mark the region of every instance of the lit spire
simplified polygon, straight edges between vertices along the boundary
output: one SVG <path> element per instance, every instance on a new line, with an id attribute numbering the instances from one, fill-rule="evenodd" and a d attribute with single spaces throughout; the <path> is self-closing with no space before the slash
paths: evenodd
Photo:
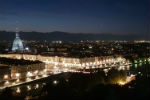
<path id="1" fill-rule="evenodd" d="M 19 22 L 17 20 L 16 22 L 16 26 L 17 24 L 16 29 L 16 38 L 19 37 L 19 28 L 17 27 Z"/>
<path id="2" fill-rule="evenodd" d="M 16 37 L 19 37 L 19 32 L 17 26 L 16 29 Z"/>
<path id="3" fill-rule="evenodd" d="M 16 37 L 14 41 L 13 40 L 12 51 L 23 51 L 24 49 L 23 44 L 19 36 L 19 31 L 17 26 L 16 29 Z"/>

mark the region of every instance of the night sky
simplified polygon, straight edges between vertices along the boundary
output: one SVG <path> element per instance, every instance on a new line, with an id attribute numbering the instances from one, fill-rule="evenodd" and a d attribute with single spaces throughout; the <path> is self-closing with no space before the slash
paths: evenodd
<path id="1" fill-rule="evenodd" d="M 62 31 L 76 33 L 104 33 L 121 34 L 125 34 L 148 35 L 149 31 L 149 24 L 148 22 L 150 17 L 149 12 L 149 0 L 0 0 L 0 30 L 14 31 L 16 26 L 18 26 L 19 27 L 21 31 L 36 31 L 43 32 Z M 18 23 L 18 25 L 16 25 L 16 20 Z"/>

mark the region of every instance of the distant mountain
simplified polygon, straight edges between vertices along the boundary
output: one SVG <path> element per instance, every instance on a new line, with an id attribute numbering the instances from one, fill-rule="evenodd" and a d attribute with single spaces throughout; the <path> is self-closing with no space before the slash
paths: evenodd
<path id="1" fill-rule="evenodd" d="M 73 41 L 88 40 L 148 40 L 148 36 L 144 36 L 143 34 L 143 36 L 133 35 L 122 35 L 106 34 L 97 34 L 87 33 L 89 34 L 83 33 L 71 33 L 56 31 L 52 32 L 45 33 L 39 32 L 20 32 L 20 36 L 22 40 L 32 40 L 45 41 L 43 40 L 52 41 L 56 40 L 69 41 Z M 0 40 L 5 40 L 10 41 L 14 40 L 15 36 L 15 32 L 12 32 L 0 31 Z"/>

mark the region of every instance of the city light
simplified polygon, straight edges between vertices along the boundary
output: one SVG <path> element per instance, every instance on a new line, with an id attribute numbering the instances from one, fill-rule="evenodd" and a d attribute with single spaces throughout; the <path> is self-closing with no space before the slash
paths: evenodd
<path id="1" fill-rule="evenodd" d="M 70 80 L 66 79 L 66 83 L 67 82 Z"/>
<path id="2" fill-rule="evenodd" d="M 48 64 L 46 68 L 41 70 L 42 71 L 37 70 L 37 69 L 32 71 L 28 71 L 26 74 L 26 81 L 21 81 L 18 79 L 15 81 L 17 82 L 11 82 L 12 87 L 13 86 L 17 84 L 24 83 L 32 81 L 46 77 L 51 76 L 47 73 L 50 73 L 48 68 L 49 68 L 48 66 L 50 65 L 52 69 L 51 72 L 51 74 L 58 74 L 64 72 L 69 72 L 80 73 L 87 74 L 96 73 L 97 71 L 92 72 L 86 71 L 80 71 L 78 70 L 85 69 L 91 69 L 100 68 L 104 68 L 103 70 L 105 73 L 106 76 L 108 72 L 111 68 L 115 67 L 119 70 L 129 70 L 130 66 L 128 65 L 130 64 L 129 60 L 127 60 L 124 58 L 119 56 L 117 57 L 113 57 L 115 58 L 111 57 L 112 58 L 107 57 L 105 59 L 105 57 L 101 59 L 102 58 L 98 58 L 97 57 L 98 61 L 93 61 L 92 62 L 93 58 L 90 58 L 90 59 L 83 62 L 80 62 L 80 63 L 74 60 L 76 59 L 72 58 L 69 58 L 70 63 L 69 61 L 67 64 L 67 61 L 59 62 L 59 59 L 57 62 L 53 60 L 49 61 L 51 63 L 49 64 Z M 15 78 L 13 79 L 17 78 L 19 78 L 21 79 L 21 73 L 15 73 Z M 8 76 L 7 74 L 3 76 L 4 79 L 8 79 L 9 78 L 9 74 Z M 120 81 L 119 83 L 118 81 L 118 84 L 122 85 L 128 82 L 124 82 Z M 55 80 L 54 79 L 53 84 L 58 84 L 58 82 L 59 81 Z M 9 82 L 5 82 L 5 85 L 11 84 Z M 34 58 L 32 57 L 25 57 L 28 58 Z M 135 64 L 135 68 L 137 65 L 138 64 Z M 79 58 L 78 61 L 80 61 Z M 13 77 L 13 75 L 10 76 Z M 65 59 L 67 59 L 66 57 Z M 34 76 L 36 77 L 33 77 Z"/>
<path id="3" fill-rule="evenodd" d="M 17 79 L 16 82 L 20 82 L 20 79 Z"/>
<path id="4" fill-rule="evenodd" d="M 29 91 L 31 90 L 31 86 L 28 85 L 27 88 L 28 92 Z"/>
<path id="5" fill-rule="evenodd" d="M 150 23 L 148 22 L 150 17 L 149 10 L 149 0 L 65 0 L 24 0 L 0 0 L 0 100 L 9 100 L 22 99 L 26 100 L 53 99 L 77 98 L 80 99 L 95 99 L 95 98 L 108 100 L 111 99 L 119 99 L 117 100 L 126 99 L 148 99 L 150 95 L 149 79 L 150 77 L 150 46 L 149 27 Z M 21 21 L 14 21 L 19 20 Z"/>
<path id="6" fill-rule="evenodd" d="M 21 93 L 21 91 L 19 87 L 16 89 L 16 93 Z"/>
<path id="7" fill-rule="evenodd" d="M 27 83 L 29 81 L 31 81 L 31 78 L 26 78 Z"/>
<path id="8" fill-rule="evenodd" d="M 30 72 L 27 72 L 27 77 L 32 77 L 34 75 Z"/>
<path id="9" fill-rule="evenodd" d="M 8 79 L 8 75 L 4 75 L 4 79 Z"/>
<path id="10" fill-rule="evenodd" d="M 54 85 L 58 84 L 58 82 L 59 81 L 55 80 L 53 82 Z"/>
<path id="11" fill-rule="evenodd" d="M 5 85 L 8 85 L 9 83 L 9 81 L 7 81 L 6 80 Z"/>
<path id="12" fill-rule="evenodd" d="M 38 89 L 39 88 L 39 84 L 36 84 L 35 89 Z"/>
<path id="13" fill-rule="evenodd" d="M 17 73 L 15 74 L 18 79 L 20 75 L 20 74 L 21 73 Z"/>
<path id="14" fill-rule="evenodd" d="M 38 70 L 37 69 L 34 73 L 34 74 L 38 74 Z"/>
<path id="15" fill-rule="evenodd" d="M 47 69 L 42 70 L 45 72 L 47 72 Z"/>
<path id="16" fill-rule="evenodd" d="M 12 85 L 16 85 L 15 81 L 14 83 L 13 81 Z"/>
<path id="17" fill-rule="evenodd" d="M 37 79 L 39 79 L 39 76 L 34 77 Z"/>
<path id="18" fill-rule="evenodd" d="M 148 58 L 148 62 L 150 62 L 150 58 Z"/>
<path id="19" fill-rule="evenodd" d="M 40 74 L 43 75 L 44 74 L 43 71 L 40 71 Z"/>
<path id="20" fill-rule="evenodd" d="M 48 75 L 47 74 L 43 74 L 42 77 L 47 77 Z"/>
<path id="21" fill-rule="evenodd" d="M 25 50 L 29 50 L 28 46 L 27 48 L 26 46 Z"/>
<path id="22" fill-rule="evenodd" d="M 119 81 L 118 84 L 121 85 L 125 85 L 126 83 L 127 82 Z"/>

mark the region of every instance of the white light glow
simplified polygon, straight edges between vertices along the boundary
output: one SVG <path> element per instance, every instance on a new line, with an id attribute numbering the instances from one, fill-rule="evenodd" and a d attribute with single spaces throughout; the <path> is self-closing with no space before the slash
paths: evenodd
<path id="1" fill-rule="evenodd" d="M 8 79 L 8 75 L 4 75 L 4 79 Z"/>
<path id="2" fill-rule="evenodd" d="M 27 88 L 28 92 L 29 91 L 31 90 L 31 86 L 28 85 Z"/>
<path id="3" fill-rule="evenodd" d="M 20 75 L 20 74 L 21 73 L 17 73 L 15 74 L 18 79 Z"/>
<path id="4" fill-rule="evenodd" d="M 21 91 L 19 87 L 16 89 L 16 93 L 21 93 Z"/>
<path id="5" fill-rule="evenodd" d="M 57 80 L 54 80 L 53 83 L 54 84 L 56 85 L 58 82 Z"/>

